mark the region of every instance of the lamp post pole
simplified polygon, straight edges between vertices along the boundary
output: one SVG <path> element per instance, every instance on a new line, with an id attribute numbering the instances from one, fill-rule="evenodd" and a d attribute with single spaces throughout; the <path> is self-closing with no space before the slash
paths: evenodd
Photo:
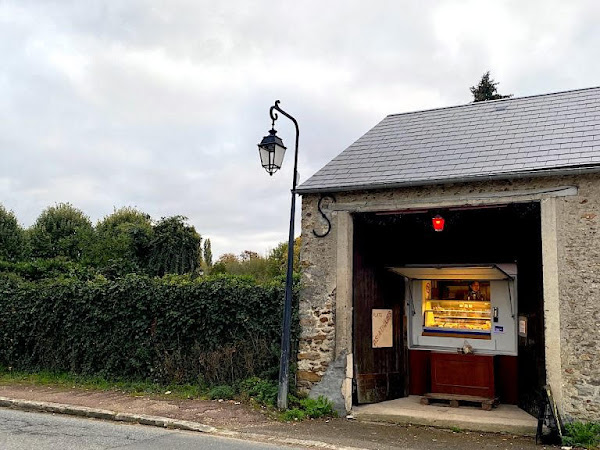
<path id="1" fill-rule="evenodd" d="M 296 119 L 279 107 L 280 102 L 278 99 L 270 109 L 270 116 L 274 124 L 278 117 L 277 111 L 282 114 L 293 122 L 296 131 L 294 163 L 293 179 L 291 193 L 291 207 L 289 229 L 286 281 L 284 311 L 283 312 L 283 321 L 281 340 L 281 350 L 279 380 L 277 404 L 279 409 L 286 409 L 288 404 L 287 400 L 289 383 L 289 369 L 291 326 L 292 300 L 293 274 L 294 234 L 297 175 L 299 132 L 299 128 Z"/>

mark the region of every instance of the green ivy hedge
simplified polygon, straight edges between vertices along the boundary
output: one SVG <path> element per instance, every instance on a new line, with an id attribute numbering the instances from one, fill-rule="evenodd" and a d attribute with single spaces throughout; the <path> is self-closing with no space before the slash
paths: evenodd
<path id="1" fill-rule="evenodd" d="M 75 277 L 35 280 L 26 280 L 13 274 L 0 273 L 0 365 L 26 371 L 48 370 L 123 379 L 147 379 L 165 383 L 196 382 L 211 384 L 234 383 L 251 376 L 272 377 L 277 374 L 278 366 L 284 286 L 280 283 L 258 285 L 250 279 L 225 277 L 192 280 L 186 277 L 151 278 L 139 275 L 131 275 L 110 281 L 100 277 L 88 280 Z M 297 336 L 298 327 L 295 315 L 292 335 Z"/>

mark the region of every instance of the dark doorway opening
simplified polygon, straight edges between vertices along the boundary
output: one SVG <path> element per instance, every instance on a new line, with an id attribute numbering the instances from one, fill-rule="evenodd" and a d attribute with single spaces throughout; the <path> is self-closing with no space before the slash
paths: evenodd
<path id="1" fill-rule="evenodd" d="M 536 202 L 485 207 L 436 209 L 379 213 L 354 214 L 354 353 L 356 402 L 365 403 L 401 397 L 413 393 L 415 385 L 427 383 L 427 371 L 410 371 L 410 365 L 421 364 L 406 349 L 406 321 L 404 317 L 404 282 L 402 278 L 389 272 L 388 267 L 416 264 L 465 264 L 516 263 L 518 272 L 518 314 L 527 321 L 527 337 L 519 337 L 518 357 L 502 364 L 497 373 L 503 394 L 508 403 L 516 403 L 531 414 L 536 412 L 538 395 L 546 381 L 544 350 L 542 255 L 540 208 Z M 371 345 L 371 312 L 373 308 L 388 308 L 393 310 L 394 347 L 390 349 L 374 349 Z M 438 233 L 433 229 L 432 218 L 438 214 L 445 219 L 444 230 Z"/>

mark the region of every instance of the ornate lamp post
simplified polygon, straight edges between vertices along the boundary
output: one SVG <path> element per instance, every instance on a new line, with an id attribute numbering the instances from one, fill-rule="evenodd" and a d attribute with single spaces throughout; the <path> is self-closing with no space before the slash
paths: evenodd
<path id="1" fill-rule="evenodd" d="M 291 313 L 292 305 L 293 261 L 295 208 L 297 177 L 299 130 L 298 123 L 294 118 L 279 107 L 280 102 L 278 99 L 270 109 L 270 116 L 272 120 L 272 128 L 269 132 L 269 135 L 264 137 L 258 147 L 262 165 L 271 176 L 281 167 L 286 148 L 281 139 L 277 136 L 274 127 L 275 122 L 278 118 L 278 111 L 294 123 L 296 132 L 293 180 L 291 194 L 292 194 L 288 247 L 286 283 L 285 297 L 281 343 L 281 351 L 279 381 L 277 405 L 279 409 L 287 409 L 289 370 L 290 344 Z"/>

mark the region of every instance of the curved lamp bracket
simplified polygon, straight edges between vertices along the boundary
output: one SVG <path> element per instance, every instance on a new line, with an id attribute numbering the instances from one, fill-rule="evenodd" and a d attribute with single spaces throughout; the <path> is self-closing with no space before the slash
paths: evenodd
<path id="1" fill-rule="evenodd" d="M 279 105 L 280 101 L 278 100 L 276 100 L 274 105 L 270 107 L 270 116 L 272 120 L 272 127 L 274 127 L 275 122 L 278 118 L 278 114 L 274 111 L 276 110 L 280 110 Z"/>

